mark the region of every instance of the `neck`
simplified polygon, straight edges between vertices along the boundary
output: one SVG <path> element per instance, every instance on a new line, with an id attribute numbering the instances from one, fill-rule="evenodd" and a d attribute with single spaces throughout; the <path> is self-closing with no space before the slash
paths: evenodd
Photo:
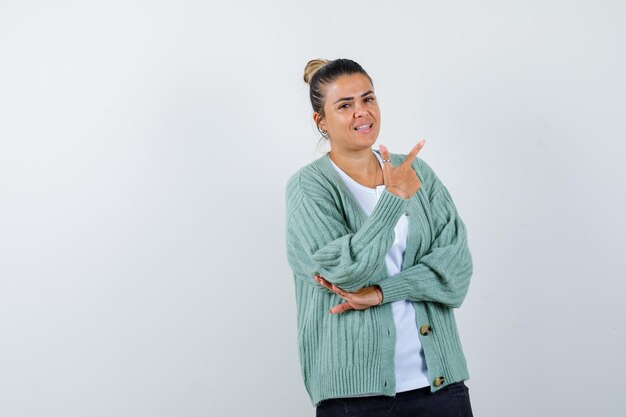
<path id="1" fill-rule="evenodd" d="M 357 151 L 351 151 L 347 152 L 342 150 L 331 148 L 329 155 L 330 159 L 343 171 L 356 181 L 368 187 L 373 188 L 383 183 L 382 169 L 377 158 L 373 153 L 371 147 Z"/>

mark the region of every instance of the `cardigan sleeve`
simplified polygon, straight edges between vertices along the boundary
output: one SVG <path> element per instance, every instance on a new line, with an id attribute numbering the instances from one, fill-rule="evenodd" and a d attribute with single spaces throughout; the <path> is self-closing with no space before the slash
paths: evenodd
<path id="1" fill-rule="evenodd" d="M 313 192 L 311 187 L 302 184 L 298 176 L 289 181 L 287 188 L 287 225 L 286 229 L 287 257 L 296 277 L 308 284 L 316 285 L 325 291 L 328 291 L 312 279 L 317 272 L 330 282 L 349 292 L 358 290 L 374 279 L 376 273 L 384 263 L 385 257 L 395 238 L 394 227 L 407 208 L 408 201 L 385 190 L 371 214 L 357 231 L 350 230 L 342 214 L 335 204 L 321 193 Z"/>
<path id="2" fill-rule="evenodd" d="M 428 252 L 418 260 L 416 264 L 403 270 L 397 274 L 382 280 L 378 283 L 384 295 L 384 303 L 405 299 L 412 301 L 427 301 L 440 303 L 450 307 L 459 307 L 466 296 L 473 269 L 472 259 L 468 245 L 465 225 L 458 214 L 456 208 L 448 191 L 426 165 L 426 169 L 430 171 L 433 182 L 429 199 L 432 212 L 434 236 Z"/>

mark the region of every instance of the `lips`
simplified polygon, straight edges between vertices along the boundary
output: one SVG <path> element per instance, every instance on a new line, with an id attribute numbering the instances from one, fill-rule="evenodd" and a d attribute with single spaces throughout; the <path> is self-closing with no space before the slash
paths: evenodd
<path id="1" fill-rule="evenodd" d="M 360 125 L 355 127 L 354 130 L 359 131 L 365 131 L 371 129 L 373 125 L 371 122 L 370 124 L 366 124 Z"/>

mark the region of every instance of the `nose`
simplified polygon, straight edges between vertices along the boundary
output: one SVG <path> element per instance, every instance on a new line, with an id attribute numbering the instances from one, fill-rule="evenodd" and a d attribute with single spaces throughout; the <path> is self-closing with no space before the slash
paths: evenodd
<path id="1" fill-rule="evenodd" d="M 356 118 L 364 116 L 367 114 L 367 110 L 364 106 L 360 105 L 356 105 L 355 108 L 354 113 L 354 117 Z"/>

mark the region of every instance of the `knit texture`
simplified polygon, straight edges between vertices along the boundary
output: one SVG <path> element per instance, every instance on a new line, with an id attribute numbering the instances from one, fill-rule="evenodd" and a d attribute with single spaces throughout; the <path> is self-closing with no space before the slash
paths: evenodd
<path id="1" fill-rule="evenodd" d="M 370 216 L 363 213 L 326 154 L 297 171 L 288 181 L 286 193 L 287 215 L 286 236 L 288 261 L 293 271 L 297 311 L 298 347 L 305 386 L 314 405 L 325 399 L 372 393 L 395 396 L 394 354 L 395 350 L 395 331 L 391 302 L 399 300 L 412 300 L 416 311 L 416 326 L 430 325 L 431 334 L 420 336 L 426 359 L 432 392 L 469 377 L 452 309 L 460 306 L 467 292 L 472 272 L 472 260 L 468 247 L 465 227 L 447 190 L 425 162 L 417 157 L 412 165 L 422 183 L 420 189 L 412 198 L 405 200 L 385 190 Z M 381 287 L 384 299 L 382 305 L 359 311 L 350 310 L 338 315 L 329 314 L 329 308 L 344 301 L 312 279 L 316 273 L 345 290 L 350 292 L 375 284 Z M 394 227 L 404 213 L 408 214 L 409 234 L 401 273 L 388 277 L 384 258 L 394 241 Z M 405 160 L 405 155 L 391 154 L 392 163 L 397 166 Z M 442 385 L 434 384 L 441 376 L 445 381 Z"/>

